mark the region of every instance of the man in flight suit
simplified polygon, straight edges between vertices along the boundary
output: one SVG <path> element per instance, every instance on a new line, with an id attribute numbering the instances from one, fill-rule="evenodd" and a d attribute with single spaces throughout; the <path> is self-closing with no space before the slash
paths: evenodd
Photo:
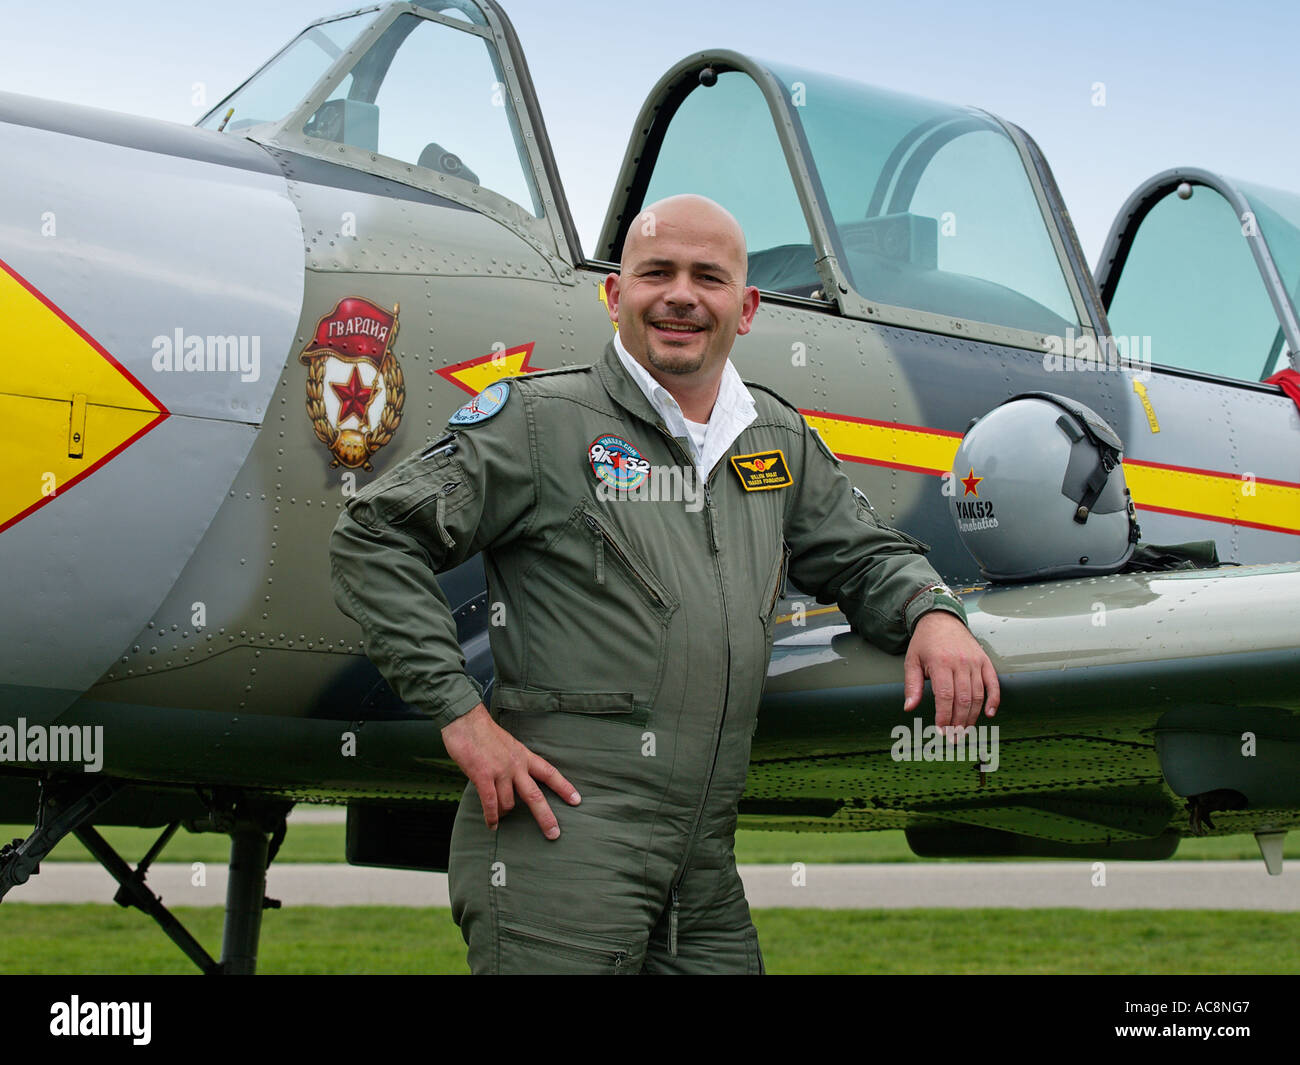
<path id="1" fill-rule="evenodd" d="M 449 880 L 453 910 L 475 972 L 763 972 L 762 958 L 734 859 L 734 832 L 772 640 L 775 608 L 786 577 L 824 603 L 836 602 L 861 635 L 892 652 L 905 649 L 905 709 L 919 705 L 925 676 L 932 682 L 938 725 L 973 725 L 986 699 L 990 717 L 1000 697 L 994 669 L 964 624 L 962 608 L 910 542 L 879 523 L 798 411 L 762 386 L 744 384 L 728 358 L 735 337 L 750 332 L 759 292 L 746 284 L 745 238 L 734 218 L 711 200 L 684 194 L 647 207 L 629 229 L 620 270 L 605 282 L 610 314 L 620 329 L 597 363 L 500 381 L 451 416 L 448 439 L 406 459 L 351 500 L 330 541 L 336 601 L 362 626 L 368 654 L 401 697 L 434 719 L 449 753 L 469 777 L 453 830 Z M 449 606 L 432 575 L 484 551 L 496 677 L 488 710 L 466 675 Z M 551 808 L 538 783 L 565 800 Z M 511 811 L 521 798 L 537 822 Z"/>

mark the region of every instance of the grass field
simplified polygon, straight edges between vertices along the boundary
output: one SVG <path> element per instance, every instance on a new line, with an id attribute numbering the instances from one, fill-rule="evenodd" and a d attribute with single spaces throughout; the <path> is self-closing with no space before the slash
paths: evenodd
<path id="1" fill-rule="evenodd" d="M 737 860 L 742 863 L 787 863 L 795 861 L 810 863 L 921 862 L 909 849 L 901 831 L 865 833 L 805 833 L 748 831 L 737 834 Z M 276 862 L 342 862 L 344 858 L 344 825 L 340 823 L 292 823 Z M 157 860 L 173 862 L 226 862 L 229 855 L 229 837 L 212 834 L 192 834 L 180 830 Z M 1258 849 L 1251 836 L 1183 840 L 1174 860 L 1245 859 L 1260 861 Z M 131 865 L 144 855 L 159 833 L 159 829 L 106 828 L 100 832 Z M 67 836 L 52 852 L 47 860 L 93 860 L 77 839 Z M 25 837 L 31 830 L 30 826 L 1 825 L 0 840 Z M 1300 833 L 1286 842 L 1285 858 L 1300 859 Z"/>
<path id="2" fill-rule="evenodd" d="M 1063 908 L 1046 910 L 755 910 L 768 971 L 789 974 L 832 973 L 1153 974 L 1300 973 L 1300 914 L 1239 911 L 1090 911 Z M 297 907 L 265 913 L 258 971 L 269 974 L 466 973 L 464 944 L 447 910 L 388 907 Z M 9 902 L 0 907 L 0 974 L 184 974 L 198 971 L 145 915 L 111 905 L 39 905 Z M 737 858 L 743 863 L 916 862 L 901 831 L 849 834 L 741 832 L 737 838 Z M 344 857 L 344 826 L 340 823 L 293 823 L 276 862 L 342 862 Z M 181 832 L 159 857 L 162 862 L 226 862 L 230 846 L 225 836 Z M 1260 859 L 1251 837 L 1184 840 L 1176 857 L 1181 860 Z M 220 949 L 223 909 L 178 907 L 175 914 L 215 956 Z M 157 836 L 157 830 L 105 828 L 103 834 L 131 864 L 138 860 Z M 76 838 L 66 838 L 48 860 L 91 860 Z M 27 826 L 0 826 L 0 840 L 27 835 Z M 1300 839 L 1286 847 L 1287 858 L 1300 858 Z"/>
<path id="3" fill-rule="evenodd" d="M 782 974 L 843 973 L 910 974 L 1203 974 L 1300 973 L 1300 914 L 1218 911 L 953 910 L 833 911 L 770 909 L 753 913 L 769 972 Z M 302 907 L 265 914 L 258 967 L 262 974 L 465 974 L 464 944 L 446 909 Z M 0 907 L 0 974 L 198 974 L 193 964 L 143 915 L 111 906 L 6 904 Z M 177 916 L 214 955 L 220 952 L 221 908 L 177 908 Z"/>

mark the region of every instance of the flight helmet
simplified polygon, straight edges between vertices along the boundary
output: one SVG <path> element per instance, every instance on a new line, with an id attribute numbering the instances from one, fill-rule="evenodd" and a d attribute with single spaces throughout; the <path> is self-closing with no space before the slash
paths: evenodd
<path id="1" fill-rule="evenodd" d="M 1028 392 L 1013 397 L 972 423 L 965 434 L 954 461 L 950 511 L 960 537 L 987 580 L 1022 581 L 1115 573 L 1128 563 L 1140 534 L 1121 464 L 1123 443 L 1108 424 L 1089 408 L 1069 398 L 1046 392 Z"/>

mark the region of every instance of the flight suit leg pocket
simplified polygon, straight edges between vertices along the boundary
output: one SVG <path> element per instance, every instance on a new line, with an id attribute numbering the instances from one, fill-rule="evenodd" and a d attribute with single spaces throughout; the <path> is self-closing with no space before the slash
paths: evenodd
<path id="1" fill-rule="evenodd" d="M 631 936 L 592 933 L 563 927 L 549 922 L 543 926 L 501 911 L 498 915 L 499 969 L 500 974 L 596 975 L 633 975 L 640 969 L 644 950 L 638 950 Z"/>

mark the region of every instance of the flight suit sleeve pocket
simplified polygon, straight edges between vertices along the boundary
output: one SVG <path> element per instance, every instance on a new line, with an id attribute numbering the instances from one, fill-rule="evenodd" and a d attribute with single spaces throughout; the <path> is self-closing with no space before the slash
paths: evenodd
<path id="1" fill-rule="evenodd" d="M 475 498 L 473 483 L 458 460 L 444 457 L 438 462 L 407 462 L 383 479 L 369 486 L 349 503 L 349 513 L 358 521 L 373 528 L 382 525 L 393 527 L 402 526 L 422 531 L 437 538 L 447 550 L 454 550 L 457 545 L 450 518 Z"/>
<path id="2" fill-rule="evenodd" d="M 931 549 L 931 545 L 895 527 L 882 522 L 877 522 L 878 527 L 896 536 L 914 548 L 916 552 L 923 555 L 928 553 Z"/>
<path id="3" fill-rule="evenodd" d="M 417 473 L 413 473 L 408 481 L 385 494 L 380 513 L 383 520 L 394 525 L 410 521 L 419 513 L 419 520 L 428 520 L 423 508 L 434 502 L 440 526 L 444 519 L 467 504 L 474 496 L 473 484 L 458 460 L 449 459 Z"/>
<path id="4" fill-rule="evenodd" d="M 348 501 L 347 508 L 353 517 L 366 524 L 399 524 L 422 506 L 442 493 L 450 494 L 454 489 L 445 488 L 449 481 L 457 486 L 469 484 L 462 465 L 456 460 L 445 455 L 432 462 L 412 456 L 365 487 Z M 460 506 L 468 499 L 461 499 Z"/>
<path id="5" fill-rule="evenodd" d="M 920 554 L 926 554 L 931 550 L 931 546 L 907 533 L 880 520 L 870 503 L 866 495 L 859 489 L 855 487 L 853 491 L 856 503 L 859 520 L 883 530 L 897 537 L 907 543 Z"/>

